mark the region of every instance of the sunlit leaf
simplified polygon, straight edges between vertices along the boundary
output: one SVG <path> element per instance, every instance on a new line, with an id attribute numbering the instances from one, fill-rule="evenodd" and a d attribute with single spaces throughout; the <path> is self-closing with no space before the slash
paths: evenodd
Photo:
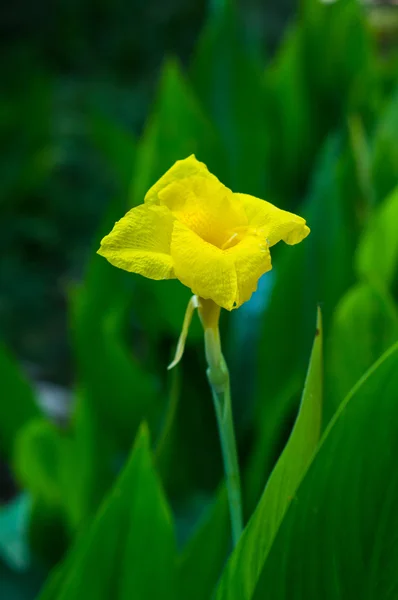
<path id="1" fill-rule="evenodd" d="M 267 559 L 253 598 L 257 600 L 269 597 L 275 600 L 338 600 L 342 598 L 395 598 L 398 587 L 398 545 L 397 541 L 398 519 L 396 500 L 398 493 L 398 473 L 396 467 L 396 458 L 398 450 L 398 404 L 397 400 L 398 378 L 398 344 L 394 344 L 371 368 L 355 386 L 342 403 L 324 434 L 316 455 L 289 508 Z"/>
<path id="2" fill-rule="evenodd" d="M 307 468 L 314 453 L 320 436 L 321 426 L 323 366 L 322 359 L 322 333 L 321 314 L 318 308 L 317 328 L 301 403 L 297 419 L 288 442 L 271 475 L 257 507 L 229 561 L 221 579 L 216 598 L 220 600 L 249 600 L 252 596 L 262 569 L 285 514 L 297 491 L 299 485 L 306 472 Z"/>

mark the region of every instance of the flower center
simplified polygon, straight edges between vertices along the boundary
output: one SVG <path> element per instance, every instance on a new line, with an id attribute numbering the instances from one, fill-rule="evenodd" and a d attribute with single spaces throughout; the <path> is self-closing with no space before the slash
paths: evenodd
<path id="1" fill-rule="evenodd" d="M 249 226 L 241 226 L 236 228 L 231 232 L 227 232 L 231 233 L 221 247 L 222 250 L 227 250 L 237 245 L 246 235 L 251 234 L 256 234 L 258 230 Z"/>
<path id="2" fill-rule="evenodd" d="M 242 239 L 242 235 L 237 232 L 234 232 L 221 247 L 222 250 L 226 250 L 233 247 L 238 244 L 241 239 Z"/>

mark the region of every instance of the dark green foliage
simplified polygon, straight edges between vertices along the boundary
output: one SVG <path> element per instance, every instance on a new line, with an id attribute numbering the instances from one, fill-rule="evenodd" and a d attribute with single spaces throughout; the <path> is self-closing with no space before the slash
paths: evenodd
<path id="1" fill-rule="evenodd" d="M 54 53 L 63 64 L 62 76 L 52 73 L 52 60 L 38 68 L 38 56 L 10 51 L 3 77 L 10 97 L 0 102 L 1 117 L 7 149 L 0 170 L 1 255 L 0 270 L 0 325 L 5 342 L 0 347 L 0 450 L 11 476 L 11 494 L 19 487 L 26 501 L 31 565 L 23 567 L 16 561 L 22 532 L 0 533 L 0 577 L 23 598 L 32 575 L 32 591 L 47 576 L 39 600 L 165 599 L 308 600 L 394 600 L 398 595 L 397 500 L 398 187 L 397 55 L 378 46 L 369 15 L 356 0 L 303 0 L 275 54 L 266 62 L 258 47 L 256 33 L 233 0 L 211 2 L 206 18 L 203 3 L 180 8 L 196 22 L 178 37 L 182 55 L 189 54 L 189 62 L 164 54 L 177 30 L 171 14 L 163 25 L 139 28 L 122 2 L 98 8 L 108 29 L 97 43 L 79 29 L 79 6 L 59 7 L 66 47 L 53 40 Z M 216 425 L 206 378 L 201 327 L 195 315 L 182 364 L 171 374 L 165 370 L 174 352 L 190 292 L 176 280 L 156 282 L 118 270 L 95 253 L 101 239 L 128 209 L 142 203 L 147 189 L 177 160 L 193 154 L 233 190 L 253 194 L 306 217 L 312 234 L 296 247 L 272 247 L 273 270 L 262 279 L 253 300 L 232 313 L 222 312 L 221 335 L 233 385 L 232 396 L 242 474 L 246 530 L 236 550 L 231 549 L 229 516 Z M 44 363 L 39 376 L 67 385 L 73 392 L 66 422 L 53 423 L 37 404 L 36 393 L 7 348 L 9 344 L 25 362 Z M 103 58 L 101 71 L 87 78 L 96 53 Z M 146 24 L 150 6 L 132 8 Z M 317 306 L 324 320 L 313 340 Z M 146 41 L 142 59 L 135 46 L 141 35 Z M 75 80 L 64 75 L 70 65 L 75 69 Z M 142 77 L 133 83 L 125 68 Z M 111 75 L 113 61 L 123 68 Z M 153 46 L 153 64 L 147 56 Z"/>

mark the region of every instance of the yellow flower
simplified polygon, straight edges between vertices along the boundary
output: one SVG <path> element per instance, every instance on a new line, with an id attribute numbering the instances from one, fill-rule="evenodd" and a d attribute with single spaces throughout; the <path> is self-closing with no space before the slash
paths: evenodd
<path id="1" fill-rule="evenodd" d="M 281 240 L 289 244 L 296 244 L 306 237 L 310 231 L 303 218 L 279 209 L 267 202 L 246 194 L 234 193 L 209 172 L 206 166 L 192 156 L 176 162 L 146 194 L 144 204 L 130 210 L 114 227 L 110 234 L 103 239 L 98 252 L 115 266 L 156 280 L 177 278 L 196 295 L 204 299 L 211 299 L 218 305 L 229 310 L 236 308 L 249 299 L 257 287 L 258 279 L 272 268 L 269 248 Z"/>

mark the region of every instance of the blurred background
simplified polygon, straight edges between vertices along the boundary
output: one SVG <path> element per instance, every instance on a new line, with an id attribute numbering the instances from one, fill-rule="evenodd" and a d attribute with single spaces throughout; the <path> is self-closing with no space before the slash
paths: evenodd
<path id="1" fill-rule="evenodd" d="M 314 333 L 317 303 L 322 306 L 327 344 L 325 424 L 359 375 L 398 337 L 396 262 L 380 268 L 375 254 L 396 258 L 398 211 L 398 91 L 398 7 L 396 2 L 294 0 L 198 1 L 169 0 L 36 3 L 18 0 L 1 7 L 2 95 L 0 100 L 1 146 L 0 177 L 0 577 L 4 600 L 35 598 L 52 567 L 58 564 L 98 507 L 124 463 L 141 420 L 149 422 L 155 462 L 176 518 L 179 547 L 183 549 L 212 505 L 223 473 L 210 394 L 207 386 L 200 327 L 194 322 L 182 365 L 170 375 L 165 369 L 173 354 L 190 293 L 177 282 L 154 282 L 116 270 L 95 254 L 100 239 L 131 206 L 142 203 L 145 192 L 174 161 L 194 153 L 232 190 L 250 193 L 306 217 L 313 233 L 299 248 L 274 248 L 273 271 L 264 277 L 250 302 L 222 319 L 224 349 L 231 369 L 236 427 L 245 484 L 245 515 L 249 517 L 294 420 Z M 228 551 L 228 518 L 220 539 Z M 358 355 L 353 339 L 365 350 Z M 379 243 L 375 247 L 375 222 Z"/>

